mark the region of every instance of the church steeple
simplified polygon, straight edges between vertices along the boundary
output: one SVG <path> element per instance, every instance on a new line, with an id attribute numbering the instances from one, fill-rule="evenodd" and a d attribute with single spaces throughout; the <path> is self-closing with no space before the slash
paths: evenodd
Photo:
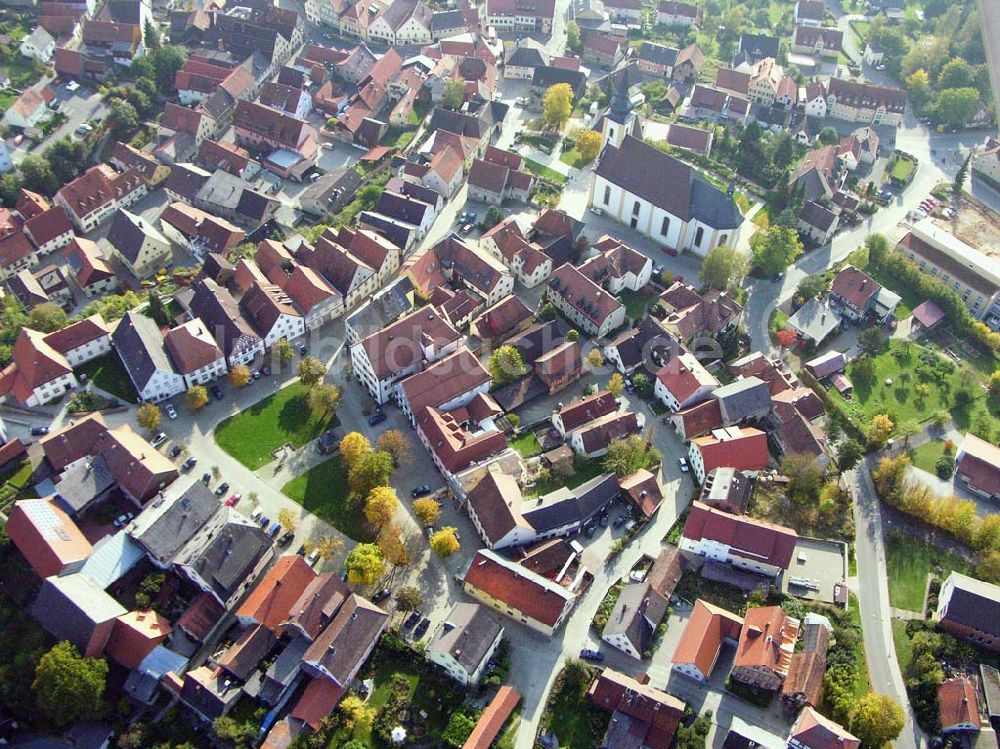
<path id="1" fill-rule="evenodd" d="M 626 134 L 640 135 L 641 127 L 637 115 L 633 110 L 629 91 L 634 65 L 629 65 L 612 72 L 608 78 L 608 84 L 610 96 L 610 105 L 604 117 L 602 131 L 603 142 L 605 146 L 609 143 L 615 147 L 619 147 Z"/>

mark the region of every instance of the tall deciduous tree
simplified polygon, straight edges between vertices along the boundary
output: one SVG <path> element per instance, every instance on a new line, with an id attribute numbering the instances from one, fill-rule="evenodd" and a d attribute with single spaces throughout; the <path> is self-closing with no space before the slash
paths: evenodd
<path id="1" fill-rule="evenodd" d="M 463 81 L 451 80 L 445 84 L 441 102 L 444 107 L 454 110 L 459 110 L 462 106 L 464 99 L 465 87 Z"/>
<path id="2" fill-rule="evenodd" d="M 294 355 L 293 348 L 287 339 L 283 338 L 275 342 L 272 348 L 272 352 L 277 358 L 279 364 L 283 366 L 291 361 Z"/>
<path id="3" fill-rule="evenodd" d="M 424 497 L 413 502 L 412 506 L 414 513 L 422 525 L 434 525 L 440 514 L 440 506 L 436 500 L 428 497 Z"/>
<path id="4" fill-rule="evenodd" d="M 409 453 L 410 447 L 410 442 L 406 435 L 399 429 L 390 429 L 380 435 L 377 440 L 377 449 L 389 453 L 397 465 L 405 459 Z"/>
<path id="5" fill-rule="evenodd" d="M 419 588 L 411 586 L 403 586 L 398 589 L 394 597 L 399 611 L 411 611 L 419 609 L 423 604 L 423 596 Z"/>
<path id="6" fill-rule="evenodd" d="M 494 383 L 503 385 L 515 381 L 526 374 L 528 369 L 519 350 L 512 345 L 504 345 L 494 351 L 489 360 L 487 367 Z"/>
<path id="7" fill-rule="evenodd" d="M 38 706 L 54 726 L 64 727 L 85 719 L 95 719 L 100 715 L 108 670 L 108 663 L 102 659 L 83 657 L 75 646 L 67 641 L 60 641 L 38 661 L 32 686 Z"/>
<path id="8" fill-rule="evenodd" d="M 372 447 L 366 436 L 358 432 L 350 432 L 341 439 L 339 444 L 340 452 L 343 460 L 348 469 L 357 464 L 360 459 L 372 453 Z"/>
<path id="9" fill-rule="evenodd" d="M 594 130 L 586 130 L 579 134 L 576 140 L 576 149 L 581 159 L 587 161 L 591 161 L 597 157 L 600 152 L 602 142 L 602 138 L 600 133 Z"/>
<path id="10" fill-rule="evenodd" d="M 733 291 L 743 282 L 749 266 L 749 260 L 743 252 L 727 245 L 719 245 L 708 252 L 704 259 L 699 276 L 700 280 L 709 287 L 722 291 Z"/>
<path id="11" fill-rule="evenodd" d="M 244 365 L 236 365 L 230 370 L 229 377 L 231 384 L 235 387 L 240 388 L 245 387 L 250 380 L 252 375 L 248 367 Z"/>
<path id="12" fill-rule="evenodd" d="M 387 485 L 393 469 L 392 457 L 387 453 L 379 451 L 363 456 L 348 471 L 348 482 L 351 492 L 359 499 L 367 496 L 375 487 Z"/>
<path id="13" fill-rule="evenodd" d="M 316 384 L 308 390 L 308 402 L 311 410 L 315 413 L 323 415 L 327 415 L 336 410 L 341 398 L 341 394 L 339 388 L 333 384 Z"/>
<path id="14" fill-rule="evenodd" d="M 203 408 L 209 401 L 209 396 L 206 388 L 201 385 L 193 385 L 187 392 L 186 397 L 188 405 L 191 409 L 197 411 Z"/>
<path id="15" fill-rule="evenodd" d="M 546 126 L 560 131 L 568 121 L 572 113 L 573 90 L 567 83 L 558 83 L 548 88 L 543 99 L 543 120 Z"/>
<path id="16" fill-rule="evenodd" d="M 775 225 L 764 231 L 757 232 L 751 240 L 751 245 L 754 264 L 764 276 L 769 277 L 782 272 L 802 254 L 803 246 L 796 231 L 788 227 Z"/>
<path id="17" fill-rule="evenodd" d="M 456 533 L 456 528 L 448 526 L 436 532 L 430 537 L 429 542 L 432 551 L 440 557 L 444 558 L 456 552 L 461 548 Z"/>
<path id="18" fill-rule="evenodd" d="M 616 397 L 620 396 L 624 389 L 624 381 L 622 375 L 616 372 L 611 375 L 606 385 L 606 388 L 610 393 Z"/>
<path id="19" fill-rule="evenodd" d="M 905 717 L 902 709 L 890 696 L 874 693 L 869 693 L 857 701 L 850 727 L 850 731 L 858 738 L 866 749 L 881 749 L 900 735 L 905 723 Z"/>
<path id="20" fill-rule="evenodd" d="M 137 410 L 136 415 L 137 423 L 143 428 L 152 431 L 156 429 L 159 425 L 161 420 L 161 412 L 158 406 L 152 403 L 143 403 Z"/>
<path id="21" fill-rule="evenodd" d="M 894 424 L 891 418 L 886 414 L 877 414 L 873 418 L 869 427 L 868 438 L 871 443 L 878 446 L 884 445 L 887 441 L 893 430 Z"/>
<path id="22" fill-rule="evenodd" d="M 326 374 L 326 367 L 317 357 L 306 356 L 301 361 L 298 368 L 298 376 L 300 381 L 305 387 L 310 388 L 320 383 Z"/>
<path id="23" fill-rule="evenodd" d="M 278 522 L 285 531 L 294 531 L 297 524 L 297 519 L 294 512 L 288 508 L 282 508 L 279 512 L 277 518 Z"/>
<path id="24" fill-rule="evenodd" d="M 27 327 L 46 333 L 57 331 L 65 327 L 68 321 L 68 317 L 65 311 L 55 303 L 47 302 L 34 307 L 28 314 Z"/>
<path id="25" fill-rule="evenodd" d="M 368 493 L 364 509 L 365 516 L 369 523 L 377 529 L 387 525 L 392 521 L 399 504 L 395 491 L 389 486 L 377 486 Z"/>
<path id="26" fill-rule="evenodd" d="M 374 584 L 385 572 L 385 563 L 380 549 L 375 543 L 359 544 L 347 554 L 344 565 L 348 577 L 348 581 L 354 584 Z"/>

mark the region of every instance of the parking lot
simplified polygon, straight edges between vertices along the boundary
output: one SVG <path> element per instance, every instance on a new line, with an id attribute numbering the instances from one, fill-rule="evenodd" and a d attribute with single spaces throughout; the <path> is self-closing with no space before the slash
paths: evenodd
<path id="1" fill-rule="evenodd" d="M 69 91 L 64 84 L 52 83 L 51 88 L 57 94 L 52 103 L 58 107 L 58 111 L 67 117 L 68 121 L 56 129 L 45 139 L 35 144 L 26 140 L 16 147 L 13 144 L 13 137 L 7 139 L 7 143 L 13 162 L 17 165 L 28 153 L 39 154 L 51 143 L 68 136 L 72 137 L 77 127 L 91 120 L 102 120 L 109 114 L 109 105 L 103 101 L 97 90 L 88 86 L 80 86 L 74 91 Z"/>

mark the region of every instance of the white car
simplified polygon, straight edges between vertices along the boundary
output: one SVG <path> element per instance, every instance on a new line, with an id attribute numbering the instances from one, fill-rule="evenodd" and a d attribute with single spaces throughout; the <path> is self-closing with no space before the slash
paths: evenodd
<path id="1" fill-rule="evenodd" d="M 74 92 L 79 89 L 80 85 L 77 81 L 68 81 L 65 86 L 66 90 L 70 92 Z"/>
<path id="2" fill-rule="evenodd" d="M 591 211 L 590 212 L 598 216 L 602 216 L 603 212 L 601 208 L 594 206 L 592 206 L 589 210 Z"/>
<path id="3" fill-rule="evenodd" d="M 159 432 L 150 442 L 154 448 L 158 447 L 162 444 L 167 440 L 167 436 L 164 432 Z"/>
<path id="4" fill-rule="evenodd" d="M 172 403 L 167 403 L 164 409 L 168 416 L 172 420 L 177 418 L 177 413 Z"/>
<path id="5" fill-rule="evenodd" d="M 680 469 L 682 473 L 687 473 L 690 469 L 686 458 L 682 457 L 679 460 Z"/>
<path id="6" fill-rule="evenodd" d="M 330 142 L 325 142 L 321 144 L 321 148 L 325 149 L 326 150 L 333 150 L 334 148 L 334 143 Z"/>
<path id="7" fill-rule="evenodd" d="M 314 567 L 319 559 L 319 551 L 314 548 L 305 558 L 305 560 L 310 567 Z"/>

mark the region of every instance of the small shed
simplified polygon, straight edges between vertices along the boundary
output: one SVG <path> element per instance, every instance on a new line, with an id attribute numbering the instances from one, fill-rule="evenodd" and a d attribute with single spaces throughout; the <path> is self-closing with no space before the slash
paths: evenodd
<path id="1" fill-rule="evenodd" d="M 925 300 L 912 310 L 912 314 L 913 320 L 922 330 L 927 331 L 933 330 L 943 322 L 946 316 L 939 306 L 931 300 Z"/>

